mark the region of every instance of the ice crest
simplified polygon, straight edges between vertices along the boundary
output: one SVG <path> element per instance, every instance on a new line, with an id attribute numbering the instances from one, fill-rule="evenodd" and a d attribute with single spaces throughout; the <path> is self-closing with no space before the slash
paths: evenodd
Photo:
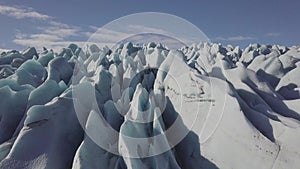
<path id="1" fill-rule="evenodd" d="M 199 43 L 173 50 L 162 44 L 152 42 L 144 44 L 137 44 L 127 42 L 118 44 L 111 48 L 100 48 L 96 45 L 90 45 L 84 50 L 74 43 L 58 52 L 45 48 L 39 52 L 33 46 L 20 52 L 14 50 L 3 52 L 0 56 L 0 168 L 89 168 L 126 169 L 160 168 L 173 169 L 226 168 L 259 168 L 264 169 L 295 168 L 299 167 L 300 109 L 300 83 L 299 78 L 300 46 L 289 47 L 277 45 L 269 45 L 251 44 L 244 49 L 237 47 L 212 43 Z"/>

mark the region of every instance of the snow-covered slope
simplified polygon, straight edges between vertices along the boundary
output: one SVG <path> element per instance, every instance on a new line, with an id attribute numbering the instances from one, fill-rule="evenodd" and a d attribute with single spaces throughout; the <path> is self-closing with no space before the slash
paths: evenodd
<path id="1" fill-rule="evenodd" d="M 241 169 L 275 169 L 298 168 L 300 164 L 300 83 L 299 79 L 300 67 L 300 47 L 295 46 L 291 47 L 253 44 L 244 49 L 216 44 L 202 43 L 171 51 L 165 45 L 152 43 L 139 46 L 129 43 L 124 43 L 112 50 L 106 47 L 102 49 L 92 44 L 86 52 L 73 43 L 58 53 L 44 48 L 39 54 L 35 48 L 29 48 L 21 52 L 15 51 L 6 51 L 0 55 L 0 168 L 31 169 L 35 168 L 54 169 L 167 169 L 198 169 L 202 168 Z"/>

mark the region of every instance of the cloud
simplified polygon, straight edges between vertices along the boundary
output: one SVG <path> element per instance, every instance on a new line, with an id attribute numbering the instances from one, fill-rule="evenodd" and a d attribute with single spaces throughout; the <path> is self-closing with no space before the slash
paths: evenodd
<path id="1" fill-rule="evenodd" d="M 135 44 L 140 44 L 138 45 L 146 44 L 152 42 L 156 43 L 157 44 L 161 43 L 162 44 L 166 46 L 170 49 L 177 49 L 187 45 L 181 42 L 176 39 L 163 35 L 159 34 L 145 33 L 146 34 L 142 34 L 134 35 L 132 36 L 127 39 L 121 40 L 123 41 L 118 42 L 118 44 L 121 43 L 131 42 Z"/>
<path id="2" fill-rule="evenodd" d="M 90 26 L 88 27 L 94 31 L 96 31 L 100 28 L 102 28 L 97 26 L 92 25 L 88 25 Z"/>
<path id="3" fill-rule="evenodd" d="M 171 34 L 161 29 L 156 28 L 142 25 L 129 25 L 125 26 L 121 29 L 115 28 L 117 29 L 104 27 L 103 28 L 92 25 L 90 25 L 89 28 L 92 31 L 83 32 L 83 34 L 87 37 L 89 42 L 92 43 L 100 44 L 103 46 L 108 45 L 106 46 L 112 47 L 117 44 L 121 43 L 125 43 L 129 41 L 134 43 L 137 44 L 142 44 L 151 42 L 160 43 L 167 45 L 170 48 L 174 48 L 176 45 L 176 49 L 180 47 L 185 46 L 181 42 L 165 35 Z"/>
<path id="4" fill-rule="evenodd" d="M 19 7 L 14 7 L 10 6 L 0 5 L 0 14 L 5 15 L 18 19 L 24 19 L 24 18 L 40 20 L 45 20 L 52 19 L 52 17 L 35 11 L 31 8 Z"/>
<path id="5" fill-rule="evenodd" d="M 147 27 L 142 25 L 133 25 L 127 26 L 123 29 L 119 31 L 113 29 L 102 28 L 91 25 L 87 27 L 91 30 L 89 31 L 82 31 L 82 28 L 77 27 L 54 21 L 50 21 L 48 26 L 38 27 L 39 33 L 27 34 L 18 33 L 13 41 L 16 44 L 23 46 L 33 46 L 39 48 L 45 47 L 50 48 L 57 50 L 66 46 L 71 43 L 75 43 L 82 47 L 86 44 L 97 44 L 101 47 L 107 46 L 112 47 L 121 41 L 127 41 L 129 40 L 135 43 L 146 43 L 153 42 L 166 44 L 167 46 L 171 48 L 184 46 L 183 43 L 178 40 L 172 38 L 168 36 L 164 36 L 164 34 L 169 34 L 163 30 L 151 27 Z M 87 38 L 87 41 L 74 41 L 66 40 L 71 37 L 81 37 L 81 39 Z M 136 35 L 137 30 L 144 33 Z"/>
<path id="6" fill-rule="evenodd" d="M 64 37 L 77 36 L 81 33 L 80 32 L 81 28 L 76 26 L 70 25 L 55 21 L 51 20 L 53 21 L 47 22 L 49 23 L 43 26 L 36 27 L 36 29 L 45 34 L 56 36 L 64 38 Z"/>
<path id="7" fill-rule="evenodd" d="M 68 28 L 64 28 L 52 26 L 53 27 L 48 27 L 43 30 L 43 32 L 49 35 L 52 35 L 62 37 L 76 36 L 79 31 L 79 29 L 77 28 L 71 28 L 73 27 Z"/>
<path id="8" fill-rule="evenodd" d="M 61 49 L 59 48 L 65 47 L 70 43 L 67 39 L 71 37 L 76 37 L 78 33 L 79 35 L 80 29 L 76 27 L 73 27 L 63 28 L 58 25 L 57 26 L 49 25 L 48 26 L 40 27 L 38 28 L 39 32 L 37 33 L 20 33 L 20 32 L 15 35 L 15 39 L 12 41 L 16 44 L 26 47 L 32 46 L 38 48 L 38 49 L 44 47 L 50 48 L 56 50 Z"/>
<path id="9" fill-rule="evenodd" d="M 225 37 L 218 37 L 214 39 L 217 41 L 232 41 L 230 42 L 235 41 L 244 41 L 256 39 L 256 38 L 249 36 L 235 36 L 231 37 L 223 38 Z"/>
<path id="10" fill-rule="evenodd" d="M 32 19 L 37 21 L 41 21 L 39 25 L 41 26 L 33 28 L 37 31 L 34 33 L 23 33 L 18 30 L 15 35 L 15 39 L 12 41 L 16 44 L 27 47 L 30 46 L 34 46 L 39 48 L 44 47 L 59 47 L 57 46 L 64 47 L 60 45 L 65 45 L 66 39 L 67 38 L 78 35 L 81 28 L 70 25 L 56 21 L 54 17 L 44 14 L 37 12 L 32 8 L 17 6 L 12 6 L 0 5 L 0 15 L 3 15 L 17 19 Z"/>
<path id="11" fill-rule="evenodd" d="M 57 41 L 57 40 L 53 38 L 53 36 L 49 39 L 43 39 L 39 37 L 34 36 L 30 35 L 32 36 L 26 36 L 25 38 L 21 39 L 14 39 L 13 42 L 20 45 L 25 46 L 33 46 L 39 50 L 43 48 L 44 47 L 48 47 L 46 48 L 52 49 L 57 52 L 59 52 L 63 47 L 67 47 L 69 44 L 74 43 L 80 46 L 83 46 L 85 42 L 79 41 Z"/>
<path id="12" fill-rule="evenodd" d="M 152 33 L 164 35 L 169 35 L 170 37 L 174 37 L 167 31 L 169 30 L 164 30 L 150 26 L 140 25 L 125 25 L 122 29 L 116 28 L 117 29 L 100 28 L 96 26 L 91 25 L 87 27 L 82 28 L 77 26 L 67 24 L 57 21 L 54 17 L 44 14 L 37 12 L 32 8 L 16 6 L 10 6 L 0 5 L 0 14 L 4 15 L 18 19 L 33 19 L 36 21 L 40 21 L 38 27 L 33 27 L 34 30 L 31 32 L 25 32 L 17 31 L 13 43 L 24 47 L 33 46 L 39 48 L 45 47 L 49 48 L 53 48 L 55 50 L 65 47 L 70 43 L 85 44 L 87 40 L 90 43 L 96 43 L 102 46 L 106 45 L 110 46 L 117 43 L 122 40 L 133 37 L 137 32 L 142 33 Z M 170 44 L 176 44 L 173 39 L 169 39 L 165 38 L 160 40 L 163 42 L 167 42 Z M 136 43 L 140 43 L 152 38 L 149 36 L 144 36 Z M 188 42 L 188 39 L 183 39 L 187 42 Z M 70 40 L 75 39 L 77 40 Z M 157 39 L 154 40 L 158 41 Z"/>
<path id="13" fill-rule="evenodd" d="M 1 53 L 11 51 L 11 49 L 4 49 L 0 48 L 0 56 L 1 54 Z"/>
<path id="14" fill-rule="evenodd" d="M 117 29 L 111 28 L 103 28 L 92 25 L 88 27 L 94 32 L 87 32 L 83 33 L 90 39 L 88 40 L 92 42 L 111 43 L 117 43 L 124 40 L 129 39 L 138 43 L 144 43 L 153 41 L 158 42 L 160 38 L 161 42 L 161 43 L 168 42 L 168 44 L 177 44 L 181 43 L 180 40 L 184 42 L 196 42 L 190 39 L 180 37 L 180 39 L 176 41 L 173 37 L 176 37 L 166 30 L 160 29 L 158 28 L 141 25 L 129 25 L 125 26 L 121 29 L 115 28 Z"/>
<path id="15" fill-rule="evenodd" d="M 106 28 L 102 28 L 100 29 L 99 29 L 95 32 L 83 32 L 84 35 L 88 38 L 89 38 L 89 41 L 100 42 L 118 42 L 118 41 L 128 37 L 132 35 L 131 34 L 123 32 L 121 32 L 113 30 L 105 29 Z"/>
<path id="16" fill-rule="evenodd" d="M 63 40 L 63 38 L 57 35 L 53 35 L 41 33 L 33 34 L 20 34 L 22 33 L 18 34 L 17 33 L 15 41 L 16 40 L 31 39 L 40 39 L 46 41 L 59 41 Z"/>
<path id="17" fill-rule="evenodd" d="M 32 8 L 21 6 L 12 6 L 0 5 L 0 15 L 3 15 L 17 19 L 32 19 L 36 21 L 41 21 L 39 24 L 40 26 L 34 28 L 35 32 L 25 33 L 18 30 L 15 35 L 15 39 L 13 41 L 15 44 L 26 47 L 33 46 L 39 49 L 43 47 L 51 48 L 55 50 L 58 50 L 66 46 L 71 43 L 75 43 L 79 45 L 83 45 L 87 43 L 84 41 L 77 40 L 73 41 L 68 39 L 72 37 L 78 38 L 82 37 L 86 38 L 88 34 L 91 35 L 92 33 L 82 31 L 80 27 L 75 26 L 67 24 L 57 21 L 54 17 L 44 14 L 40 13 L 36 11 Z M 112 39 L 116 35 L 120 36 L 121 34 L 107 30 L 106 29 L 101 36 L 107 39 Z M 100 45 L 104 47 L 105 43 L 98 43 Z M 97 27 L 89 27 L 95 29 Z"/>
<path id="18" fill-rule="evenodd" d="M 58 28 L 60 27 L 54 28 L 46 29 L 38 33 L 27 34 L 17 33 L 13 42 L 16 44 L 27 47 L 32 46 L 37 48 L 40 49 L 43 47 L 45 47 L 53 49 L 56 51 L 62 48 L 63 47 L 65 47 L 72 42 L 66 40 L 66 38 L 77 35 L 76 34 L 77 30 L 72 29 L 68 29 L 62 30 Z M 81 43 L 82 45 L 81 41 L 76 43 Z"/>
<path id="19" fill-rule="evenodd" d="M 18 30 L 15 34 L 15 38 L 12 42 L 16 44 L 24 47 L 33 46 L 39 48 L 45 47 L 49 48 L 53 48 L 54 50 L 65 47 L 70 43 L 86 44 L 85 40 L 94 43 L 101 44 L 101 46 L 117 44 L 118 42 L 128 38 L 135 38 L 133 37 L 138 31 L 139 34 L 144 33 L 152 33 L 164 35 L 168 35 L 171 37 L 173 37 L 168 31 L 150 26 L 140 25 L 124 25 L 123 29 L 118 28 L 114 29 L 103 28 L 99 29 L 99 27 L 91 25 L 83 28 L 63 23 L 58 21 L 53 17 L 36 11 L 32 8 L 21 6 L 12 6 L 0 5 L 0 15 L 3 15 L 17 19 L 32 19 L 39 22 L 38 26 L 33 28 L 33 32 L 22 32 Z M 151 36 L 144 36 L 136 43 L 141 43 L 148 40 L 154 41 L 154 39 L 151 40 Z M 171 39 L 164 38 L 159 40 L 163 42 L 167 42 L 170 44 L 177 44 Z M 187 42 L 189 40 L 183 39 Z M 156 41 L 158 41 L 156 36 Z"/>
<path id="20" fill-rule="evenodd" d="M 56 26 L 50 26 L 50 28 L 46 28 L 46 26 L 44 29 L 41 27 L 37 29 L 41 32 L 37 33 L 32 33 L 26 34 L 19 32 L 15 35 L 15 39 L 13 41 L 14 43 L 25 47 L 29 47 L 30 46 L 35 47 L 39 50 L 43 48 L 44 47 L 51 49 L 52 49 L 57 52 L 59 52 L 62 48 L 66 47 L 70 44 L 72 43 L 76 44 L 81 47 L 84 47 L 90 43 L 83 40 L 67 40 L 68 38 L 81 36 L 81 34 L 80 29 L 76 27 L 74 28 L 70 27 L 72 26 L 67 26 L 70 28 L 60 28 L 61 24 Z M 95 43 L 100 47 L 104 47 L 105 45 L 112 46 L 112 44 L 108 43 Z"/>
<path id="21" fill-rule="evenodd" d="M 29 46 L 33 46 L 38 48 L 47 47 L 61 48 L 66 46 L 66 43 L 68 43 L 67 38 L 76 37 L 80 35 L 81 28 L 56 21 L 54 17 L 44 14 L 38 12 L 31 8 L 20 6 L 12 6 L 0 5 L 0 15 L 3 15 L 17 19 L 32 19 L 36 21 L 40 21 L 39 26 L 34 28 L 36 32 L 32 33 L 22 33 L 21 31 L 17 31 L 15 35 L 15 39 L 13 41 L 15 44 L 27 47 Z"/>
<path id="22" fill-rule="evenodd" d="M 135 34 L 136 30 L 139 30 L 139 32 L 146 33 L 153 33 L 159 35 L 163 35 L 160 37 L 163 37 L 163 42 L 171 42 L 177 44 L 179 43 L 179 41 L 189 44 L 198 43 L 200 39 L 193 37 L 182 36 L 177 34 L 175 34 L 171 32 L 168 30 L 166 30 L 162 27 L 164 29 L 152 27 L 141 25 L 128 25 L 126 29 L 127 32 Z M 174 41 L 176 38 L 177 42 Z"/>
<path id="23" fill-rule="evenodd" d="M 131 33 L 135 33 L 137 29 L 138 30 L 141 32 L 148 33 L 164 34 L 162 35 L 170 33 L 162 29 L 151 27 L 146 26 L 142 25 L 129 25 L 125 28 L 126 32 Z"/>
<path id="24" fill-rule="evenodd" d="M 0 14 L 2 14 L 13 17 L 17 19 L 23 19 L 27 18 L 34 19 L 38 21 L 42 21 L 40 22 L 38 27 L 34 27 L 35 31 L 32 33 L 25 33 L 18 30 L 15 35 L 15 39 L 12 41 L 16 44 L 25 47 L 32 46 L 39 48 L 46 47 L 56 49 L 68 46 L 69 41 L 67 39 L 71 37 L 76 37 L 81 36 L 81 28 L 76 26 L 70 25 L 60 22 L 56 21 L 54 17 L 36 12 L 31 8 L 19 7 L 13 7 L 0 5 Z M 48 22 L 43 22 L 46 18 Z"/>
<path id="25" fill-rule="evenodd" d="M 274 32 L 270 32 L 266 34 L 265 35 L 265 36 L 272 37 L 278 37 L 282 34 Z"/>
<path id="26" fill-rule="evenodd" d="M 12 41 L 16 44 L 27 47 L 32 46 L 39 50 L 40 50 L 44 47 L 49 48 L 47 49 L 52 49 L 56 52 L 59 52 L 62 48 L 66 47 L 70 44 L 72 43 L 76 44 L 80 47 L 86 47 L 84 46 L 88 45 L 93 44 L 85 41 L 79 41 L 81 40 L 76 41 L 68 40 L 63 40 L 65 39 L 58 36 L 57 36 L 45 34 L 21 34 L 23 35 L 18 35 L 18 38 L 17 38 Z M 99 47 L 110 46 L 110 47 L 114 45 L 110 43 L 96 43 Z"/>

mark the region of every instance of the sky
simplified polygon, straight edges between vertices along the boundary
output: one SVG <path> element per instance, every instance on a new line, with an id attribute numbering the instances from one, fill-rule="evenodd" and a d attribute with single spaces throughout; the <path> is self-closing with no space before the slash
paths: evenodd
<path id="1" fill-rule="evenodd" d="M 150 1 L 142 0 L 134 0 L 122 1 L 112 0 L 108 1 L 98 0 L 74 0 L 70 1 L 52 0 L 45 1 L 37 0 L 10 0 L 8 1 L 0 0 L 0 49 L 14 49 L 21 50 L 31 46 L 39 48 L 46 47 L 57 49 L 64 47 L 73 42 L 82 45 L 100 28 L 117 19 L 131 14 L 143 12 L 158 12 L 170 14 L 184 19 L 197 27 L 213 42 L 220 43 L 224 45 L 231 44 L 231 45 L 244 47 L 251 43 L 270 44 L 276 44 L 288 46 L 296 45 L 300 45 L 300 14 L 299 10 L 300 4 L 300 0 L 200 0 L 154 0 Z M 126 33 L 118 32 L 108 29 L 98 36 L 115 39 L 119 39 L 125 37 Z M 121 29 L 132 32 L 137 29 L 150 30 L 159 29 L 146 25 L 130 25 Z M 175 26 L 174 30 L 177 29 L 177 33 L 183 32 L 184 28 Z M 153 20 L 158 20 L 161 18 L 153 16 Z M 171 24 L 166 29 L 173 29 Z M 168 25 L 164 20 L 164 25 Z"/>

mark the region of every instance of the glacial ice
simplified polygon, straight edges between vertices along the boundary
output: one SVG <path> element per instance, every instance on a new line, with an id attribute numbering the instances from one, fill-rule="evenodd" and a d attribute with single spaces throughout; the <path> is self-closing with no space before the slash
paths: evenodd
<path id="1" fill-rule="evenodd" d="M 236 168 L 241 169 L 256 168 L 265 169 L 298 168 L 300 164 L 300 143 L 300 78 L 300 46 L 288 46 L 251 44 L 244 49 L 212 43 L 200 43 L 174 50 L 170 50 L 161 44 L 151 43 L 139 45 L 129 42 L 119 44 L 110 49 L 106 46 L 102 49 L 95 45 L 90 45 L 85 51 L 73 43 L 59 51 L 45 49 L 39 52 L 35 48 L 31 47 L 21 52 L 15 51 L 3 52 L 0 57 L 0 168 L 24 168 L 28 169 L 39 168 L 52 169 L 59 168 L 90 169 L 185 169 L 216 168 L 227 169 Z"/>

